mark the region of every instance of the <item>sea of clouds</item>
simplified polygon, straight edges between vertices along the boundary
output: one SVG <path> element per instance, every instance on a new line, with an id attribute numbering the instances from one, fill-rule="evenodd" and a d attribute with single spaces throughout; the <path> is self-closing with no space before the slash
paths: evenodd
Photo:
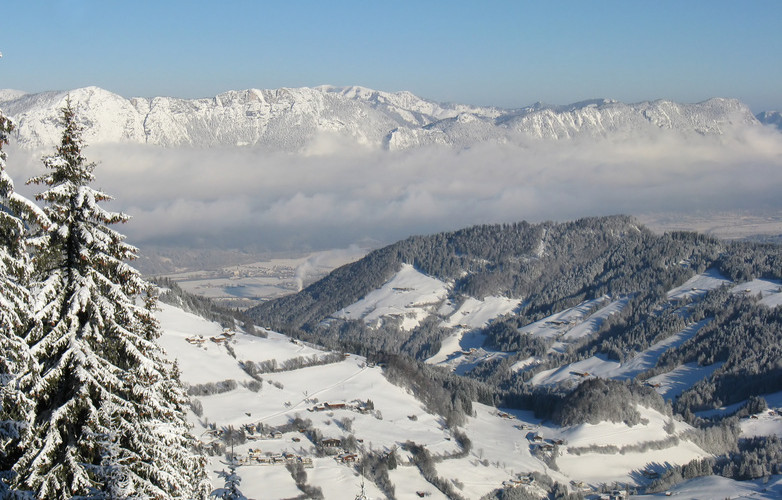
<path id="1" fill-rule="evenodd" d="M 116 198 L 104 208 L 129 213 L 134 218 L 120 229 L 134 245 L 189 246 L 204 248 L 250 248 L 274 251 L 344 248 L 355 243 L 386 244 L 411 235 L 456 229 L 474 224 L 521 221 L 566 220 L 595 215 L 718 210 L 782 210 L 782 133 L 771 128 L 752 127 L 741 133 L 724 136 L 683 135 L 667 131 L 644 137 L 535 141 L 519 144 L 484 143 L 465 149 L 434 147 L 398 152 L 370 150 L 334 137 L 322 136 L 301 153 L 268 152 L 258 148 L 172 149 L 135 145 L 98 145 L 85 148 L 87 159 L 97 162 L 95 185 Z M 8 169 L 21 193 L 32 197 L 39 186 L 23 186 L 28 177 L 42 173 L 41 153 L 9 148 Z"/>

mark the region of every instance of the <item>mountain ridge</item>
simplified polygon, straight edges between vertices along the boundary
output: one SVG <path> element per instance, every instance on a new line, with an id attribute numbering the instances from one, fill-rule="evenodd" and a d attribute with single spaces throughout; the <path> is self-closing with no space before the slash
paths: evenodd
<path id="1" fill-rule="evenodd" d="M 695 233 L 654 234 L 629 216 L 584 218 L 566 223 L 483 225 L 448 233 L 412 237 L 372 252 L 360 260 L 340 268 L 296 294 L 269 301 L 246 311 L 259 324 L 335 348 L 357 349 L 368 356 L 378 352 L 402 353 L 426 362 L 447 365 L 458 372 L 521 394 L 532 389 L 526 382 L 547 370 L 562 369 L 568 384 L 581 380 L 584 362 L 593 371 L 644 382 L 649 378 L 699 365 L 709 383 L 683 393 L 674 402 L 674 409 L 681 414 L 712 409 L 748 396 L 782 390 L 775 364 L 766 362 L 778 356 L 766 350 L 782 332 L 782 277 L 776 263 L 782 255 L 780 246 L 742 242 L 725 242 Z M 738 372 L 751 382 L 737 391 Z M 700 346 L 711 345 L 706 354 Z"/>
<path id="2" fill-rule="evenodd" d="M 696 104 L 682 104 L 662 99 L 629 104 L 609 99 L 595 99 L 564 105 L 536 104 L 520 108 L 506 109 L 437 102 L 421 98 L 407 91 L 385 92 L 358 86 L 339 87 L 324 85 L 316 87 L 232 90 L 209 98 L 187 99 L 168 97 L 126 98 L 95 86 L 71 90 L 26 94 L 13 90 L 0 90 L 0 105 L 16 124 L 15 140 L 22 147 L 29 149 L 45 148 L 57 142 L 57 112 L 68 97 L 76 103 L 82 123 L 88 126 L 85 137 L 89 144 L 130 143 L 172 147 L 220 147 L 257 146 L 275 150 L 297 152 L 305 149 L 322 136 L 343 137 L 357 146 L 390 150 L 402 150 L 435 145 L 464 148 L 486 141 L 523 143 L 530 140 L 557 140 L 581 137 L 593 138 L 647 133 L 651 130 L 669 130 L 684 134 L 715 135 L 734 133 L 746 127 L 760 126 L 760 122 L 744 103 L 736 99 L 714 98 Z"/>

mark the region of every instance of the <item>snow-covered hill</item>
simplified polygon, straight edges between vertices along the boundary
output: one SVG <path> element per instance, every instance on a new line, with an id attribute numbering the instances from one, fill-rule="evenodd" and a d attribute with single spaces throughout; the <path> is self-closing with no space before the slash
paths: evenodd
<path id="1" fill-rule="evenodd" d="M 602 423 L 561 428 L 539 420 L 528 412 L 497 409 L 474 403 L 474 414 L 458 429 L 448 427 L 439 415 L 431 414 L 406 390 L 387 381 L 381 367 L 369 365 L 363 357 L 348 355 L 321 365 L 295 368 L 291 360 L 323 358 L 329 353 L 270 331 L 264 339 L 239 332 L 227 341 L 215 342 L 209 339 L 222 337 L 222 327 L 164 303 L 158 315 L 165 333 L 159 341 L 170 357 L 178 361 L 183 381 L 194 387 L 235 381 L 227 391 L 193 397 L 202 409 L 201 415 L 189 414 L 196 433 L 205 444 L 220 442 L 220 431 L 229 428 L 244 429 L 247 439 L 233 448 L 242 463 L 238 469 L 243 493 L 249 498 L 292 498 L 302 494 L 301 485 L 320 490 L 326 499 L 351 498 L 361 490 L 360 466 L 345 456 L 344 443 L 356 445 L 355 453 L 394 453 L 398 466 L 387 473 L 397 498 L 412 498 L 422 494 L 429 498 L 448 498 L 424 477 L 403 445 L 410 441 L 425 447 L 435 458 L 436 474 L 465 498 L 477 499 L 504 484 L 512 484 L 538 494 L 544 491 L 538 484 L 522 485 L 532 473 L 541 473 L 573 490 L 589 492 L 603 484 L 647 482 L 642 473 L 654 464 L 671 466 L 709 455 L 685 437 L 690 427 L 682 422 L 666 425 L 671 418 L 651 409 L 639 408 L 645 420 L 637 425 Z M 275 360 L 277 371 L 263 374 L 260 384 L 241 367 L 251 362 L 258 364 Z M 209 473 L 215 487 L 222 486 L 216 472 L 226 468 L 223 452 L 210 457 Z M 298 486 L 286 464 L 302 464 L 306 478 Z M 378 485 L 367 481 L 365 485 L 369 498 L 388 498 Z M 318 448 L 311 436 L 340 440 L 343 444 Z M 455 431 L 466 433 L 472 445 L 463 454 Z M 647 442 L 656 442 L 658 450 L 647 453 L 640 451 Z M 186 341 L 201 336 L 206 340 L 200 345 Z M 550 468 L 554 460 L 559 464 L 559 471 Z M 615 453 L 605 448 L 610 445 L 618 448 Z M 371 401 L 372 410 L 362 406 Z"/>
<path id="2" fill-rule="evenodd" d="M 335 317 L 346 319 L 360 319 L 375 329 L 388 321 L 398 321 L 401 329 L 409 331 L 430 317 L 438 318 L 439 326 L 450 330 L 450 335 L 442 341 L 439 351 L 428 359 L 428 363 L 445 366 L 461 374 L 485 362 L 513 354 L 494 350 L 483 345 L 485 336 L 477 332 L 496 319 L 513 312 L 522 304 L 522 300 L 490 296 L 481 300 L 454 294 L 452 285 L 421 273 L 407 263 L 392 278 L 357 302 L 335 313 Z M 708 319 L 689 324 L 679 332 L 656 343 L 622 363 L 599 355 L 539 372 L 528 381 L 533 385 L 559 385 L 574 386 L 588 377 L 629 380 L 655 367 L 663 353 L 680 345 L 695 336 L 699 329 L 709 323 Z M 548 354 L 566 352 L 570 345 L 598 331 L 603 321 L 622 310 L 628 304 L 629 296 L 608 297 L 604 296 L 555 313 L 519 329 L 519 333 L 554 341 Z M 729 285 L 732 294 L 745 294 L 758 297 L 758 302 L 772 308 L 782 304 L 782 287 L 778 281 L 761 279 L 733 284 L 713 268 L 666 292 L 671 303 L 701 299 L 709 290 Z M 671 400 L 719 368 L 721 362 L 708 366 L 684 365 L 649 379 L 649 383 L 666 399 Z M 514 363 L 512 370 L 523 371 L 546 361 L 545 357 L 534 356 Z M 455 306 L 457 299 L 462 305 Z"/>
<path id="3" fill-rule="evenodd" d="M 126 99 L 101 88 L 89 87 L 67 91 L 24 94 L 18 91 L 0 90 L 0 106 L 17 123 L 16 140 L 25 148 L 50 147 L 58 139 L 57 112 L 67 98 L 76 103 L 80 118 L 87 127 L 85 138 L 89 144 L 112 143 L 140 143 L 167 147 L 184 146 L 204 147 L 253 145 L 281 151 L 318 151 L 326 140 L 365 147 L 398 150 L 433 145 L 464 147 L 487 141 L 523 143 L 531 139 L 559 139 L 579 137 L 642 136 L 654 130 L 671 130 L 683 134 L 729 134 L 760 123 L 745 105 L 736 99 L 712 99 L 698 104 L 682 104 L 663 100 L 630 104 L 609 100 L 586 101 L 566 106 L 535 105 L 511 110 L 454 104 L 442 104 L 417 97 L 408 92 L 387 93 L 360 87 L 321 87 L 310 88 L 253 89 L 227 92 L 211 98 L 187 99 L 164 97 Z"/>

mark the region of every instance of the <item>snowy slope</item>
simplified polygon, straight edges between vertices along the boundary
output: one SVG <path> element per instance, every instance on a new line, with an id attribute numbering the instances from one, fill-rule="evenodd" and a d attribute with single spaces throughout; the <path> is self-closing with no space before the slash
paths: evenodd
<path id="1" fill-rule="evenodd" d="M 738 481 L 718 476 L 710 476 L 692 479 L 675 486 L 666 492 L 652 495 L 640 495 L 633 498 L 648 500 L 655 499 L 674 498 L 678 500 L 703 499 L 746 498 L 759 499 L 777 499 L 782 497 L 782 476 L 770 476 L 768 480 Z"/>
<path id="2" fill-rule="evenodd" d="M 184 382 L 191 384 L 237 380 L 237 387 L 227 392 L 197 397 L 203 409 L 203 415 L 189 414 L 195 432 L 205 444 L 216 441 L 210 430 L 251 425 L 281 426 L 298 417 L 306 420 L 326 438 L 356 437 L 360 451 L 390 451 L 396 448 L 399 466 L 389 473 L 397 498 L 415 498 L 419 492 L 433 498 L 447 498 L 424 478 L 401 447 L 408 440 L 423 445 L 434 455 L 447 456 L 461 449 L 441 417 L 428 413 L 408 391 L 387 382 L 380 367 L 369 366 L 363 358 L 351 355 L 329 364 L 263 374 L 262 388 L 256 392 L 249 387 L 252 379 L 239 367 L 242 361 L 260 362 L 275 359 L 279 364 L 293 358 L 323 356 L 327 353 L 270 331 L 265 339 L 238 332 L 229 343 L 235 359 L 227 347 L 207 340 L 202 347 L 185 341 L 192 336 L 216 337 L 224 331 L 220 326 L 171 306 L 162 305 L 158 315 L 164 333 L 160 342 L 170 357 L 178 361 Z M 646 423 L 631 428 L 620 424 L 583 425 L 564 429 L 543 424 L 527 412 L 510 411 L 506 413 L 474 402 L 474 413 L 462 428 L 473 444 L 467 456 L 436 462 L 437 475 L 450 483 L 466 498 L 479 498 L 508 481 L 538 471 L 564 484 L 581 481 L 593 484 L 635 477 L 644 464 L 641 455 L 605 453 L 597 457 L 611 467 L 595 467 L 596 460 L 568 452 L 570 448 L 613 443 L 628 445 L 663 439 L 668 435 L 662 430 L 669 417 L 641 407 Z M 308 486 L 320 488 L 326 499 L 352 498 L 360 491 L 361 479 L 354 465 L 340 463 L 331 456 L 317 456 L 313 443 L 296 430 L 277 436 L 263 436 L 235 446 L 234 452 L 244 460 L 254 453 L 269 459 L 288 453 L 312 463 L 306 469 Z M 238 468 L 242 490 L 248 498 L 293 498 L 301 494 L 285 465 L 261 465 L 250 461 Z M 549 440 L 560 439 L 567 441 L 556 458 L 562 472 L 555 472 L 541 461 L 528 435 L 534 430 Z M 658 452 L 670 464 L 685 462 L 704 453 L 688 441 L 683 440 Z M 219 484 L 216 472 L 225 468 L 223 455 L 210 457 L 209 473 L 215 487 Z M 364 414 L 338 405 L 358 401 L 372 400 L 375 410 Z M 365 483 L 368 498 L 384 498 L 376 484 Z M 317 404 L 337 405 L 322 411 L 312 411 Z M 676 423 L 676 433 L 685 432 L 686 424 Z"/>
<path id="3" fill-rule="evenodd" d="M 729 284 L 730 280 L 721 275 L 718 271 L 711 269 L 703 273 L 696 275 L 680 286 L 668 291 L 668 298 L 672 300 L 691 299 L 704 295 L 707 291 L 719 288 L 721 286 Z"/>
<path id="4" fill-rule="evenodd" d="M 445 364 L 454 369 L 465 363 L 471 366 L 476 362 L 485 360 L 494 354 L 481 349 L 485 337 L 476 331 L 496 319 L 517 309 L 523 300 L 504 297 L 489 296 L 482 299 L 454 294 L 452 283 L 447 283 L 422 273 L 409 264 L 403 264 L 400 270 L 378 289 L 373 290 L 360 300 L 332 314 L 335 318 L 363 320 L 369 327 L 377 328 L 387 321 L 398 322 L 401 330 L 408 332 L 419 326 L 424 319 L 433 316 L 439 319 L 439 326 L 451 330 L 452 334 L 442 340 L 440 350 L 427 361 L 433 364 Z M 467 356 L 474 353 L 481 359 L 471 356 Z"/>
<path id="5" fill-rule="evenodd" d="M 59 137 L 55 122 L 59 110 L 68 96 L 75 103 L 81 120 L 88 128 L 84 138 L 91 144 L 122 142 L 163 146 L 193 146 L 200 147 L 257 145 L 276 150 L 307 151 L 316 148 L 320 138 L 340 138 L 354 145 L 399 150 L 435 145 L 464 148 L 482 142 L 523 142 L 530 139 L 563 139 L 579 137 L 622 137 L 644 135 L 653 130 L 669 130 L 677 133 L 718 135 L 735 133 L 748 127 L 761 127 L 760 123 L 744 104 L 734 99 L 712 99 L 698 104 L 682 104 L 666 101 L 626 104 L 609 100 L 592 100 L 565 106 L 536 105 L 514 110 L 436 103 L 405 92 L 388 93 L 360 87 L 321 86 L 312 88 L 251 89 L 226 92 L 211 98 L 187 99 L 164 97 L 127 99 L 95 86 L 60 92 L 25 94 L 18 91 L 0 90 L 0 106 L 17 123 L 16 140 L 26 148 L 50 147 Z"/>
<path id="6" fill-rule="evenodd" d="M 561 450 L 562 455 L 557 461 L 561 471 L 567 475 L 593 485 L 616 482 L 623 483 L 637 483 L 639 474 L 648 469 L 662 471 L 666 463 L 686 463 L 694 459 L 702 458 L 709 455 L 690 441 L 683 440 L 684 435 L 690 428 L 686 423 L 674 422 L 675 430 L 670 435 L 665 432 L 664 427 L 670 418 L 650 409 L 638 407 L 645 422 L 634 426 L 619 423 L 603 422 L 596 424 L 583 424 L 557 431 L 543 430 L 541 434 L 566 441 Z M 631 447 L 642 443 L 660 442 L 671 437 L 683 438 L 660 449 L 635 450 Z M 609 453 L 605 451 L 580 451 L 590 448 L 600 448 L 615 447 L 622 451 Z"/>
<path id="7" fill-rule="evenodd" d="M 408 264 L 404 264 L 401 270 L 380 288 L 371 292 L 361 300 L 335 313 L 335 317 L 350 319 L 361 319 L 377 328 L 382 323 L 383 319 L 396 318 L 401 320 L 401 328 L 408 331 L 418 326 L 423 319 L 435 312 L 445 300 L 448 294 L 449 286 L 441 281 L 423 274 Z"/>
<path id="8" fill-rule="evenodd" d="M 607 360 L 604 356 L 597 355 L 590 358 L 553 369 L 540 372 L 533 377 L 529 382 L 535 385 L 548 385 L 561 383 L 567 380 L 572 381 L 582 380 L 586 376 L 620 379 L 631 379 L 655 366 L 660 356 L 666 351 L 682 344 L 696 334 L 698 330 L 706 324 L 709 320 L 704 320 L 689 326 L 680 332 L 652 345 L 623 364 L 616 361 Z M 662 393 L 667 393 L 667 385 L 663 386 L 663 377 L 654 380 L 662 385 L 657 390 Z"/>

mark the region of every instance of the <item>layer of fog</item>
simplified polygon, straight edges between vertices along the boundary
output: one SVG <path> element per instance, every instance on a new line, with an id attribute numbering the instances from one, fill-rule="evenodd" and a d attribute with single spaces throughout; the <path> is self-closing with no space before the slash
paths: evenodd
<path id="1" fill-rule="evenodd" d="M 305 154 L 270 153 L 251 148 L 197 150 L 123 145 L 87 147 L 87 159 L 98 162 L 95 185 L 116 198 L 105 207 L 133 215 L 131 222 L 120 228 L 132 244 L 213 248 L 250 248 L 269 251 L 343 248 L 358 242 L 388 243 L 410 235 L 449 230 L 474 224 L 518 221 L 567 220 L 592 215 L 761 209 L 779 212 L 782 207 L 782 134 L 771 129 L 752 128 L 736 137 L 678 136 L 662 132 L 654 137 L 617 140 L 601 139 L 534 142 L 526 145 L 484 144 L 458 151 L 443 147 L 400 152 L 371 151 L 323 137 Z M 24 186 L 24 180 L 43 171 L 39 155 L 10 148 L 7 168 L 22 193 L 32 195 L 37 186 Z"/>

